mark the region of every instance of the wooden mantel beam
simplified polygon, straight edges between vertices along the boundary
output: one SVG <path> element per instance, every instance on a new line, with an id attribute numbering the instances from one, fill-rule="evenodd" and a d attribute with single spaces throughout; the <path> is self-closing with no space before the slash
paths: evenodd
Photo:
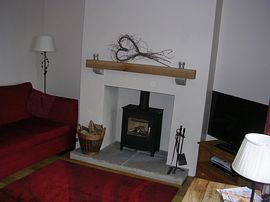
<path id="1" fill-rule="evenodd" d="M 97 60 L 87 59 L 86 62 L 86 67 L 98 69 L 104 69 L 120 71 L 149 74 L 173 77 L 191 79 L 195 79 L 196 77 L 196 70 L 190 69 L 173 68 L 169 67 L 165 67 L 150 65 L 141 64 L 125 63 L 115 62 L 109 61 Z"/>

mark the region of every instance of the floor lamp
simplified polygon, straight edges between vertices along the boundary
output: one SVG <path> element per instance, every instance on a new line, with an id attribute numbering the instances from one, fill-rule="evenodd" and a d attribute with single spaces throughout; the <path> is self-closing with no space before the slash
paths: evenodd
<path id="1" fill-rule="evenodd" d="M 232 168 L 239 174 L 244 177 L 252 181 L 252 191 L 251 195 L 250 202 L 253 202 L 255 192 L 256 182 L 268 184 L 270 183 L 270 136 L 262 134 L 254 133 L 248 133 L 245 137 L 232 164 Z"/>
<path id="2" fill-rule="evenodd" d="M 41 68 L 43 69 L 44 81 L 44 93 L 46 93 L 46 78 L 47 70 L 49 65 L 49 61 L 47 56 L 47 52 L 53 52 L 55 51 L 55 47 L 53 39 L 51 36 L 38 36 L 35 40 L 34 42 L 33 51 L 41 52 L 41 55 L 43 55 L 43 60 L 41 63 Z"/>

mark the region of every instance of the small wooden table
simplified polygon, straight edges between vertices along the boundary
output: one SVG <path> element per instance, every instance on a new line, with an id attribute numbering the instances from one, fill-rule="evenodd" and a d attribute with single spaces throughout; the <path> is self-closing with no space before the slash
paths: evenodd
<path id="1" fill-rule="evenodd" d="M 215 182 L 199 178 L 194 178 L 183 199 L 182 202 L 223 202 L 223 200 L 222 198 L 216 190 L 216 189 L 220 189 L 236 187 L 237 186 L 221 183 Z"/>

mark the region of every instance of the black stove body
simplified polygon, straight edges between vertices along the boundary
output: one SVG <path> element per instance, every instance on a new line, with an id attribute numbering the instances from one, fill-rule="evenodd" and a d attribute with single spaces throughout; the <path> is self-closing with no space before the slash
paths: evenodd
<path id="1" fill-rule="evenodd" d="M 151 156 L 154 156 L 155 151 L 159 151 L 160 145 L 161 131 L 162 125 L 163 109 L 153 108 L 149 107 L 149 100 L 150 92 L 145 91 L 141 91 L 140 102 L 139 106 L 131 104 L 123 107 L 122 130 L 120 148 L 122 151 L 123 147 L 127 147 L 139 150 L 150 151 Z"/>

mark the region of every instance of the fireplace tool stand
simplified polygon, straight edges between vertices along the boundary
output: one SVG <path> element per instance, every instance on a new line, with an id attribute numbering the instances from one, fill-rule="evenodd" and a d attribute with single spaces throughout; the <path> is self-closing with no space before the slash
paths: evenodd
<path id="1" fill-rule="evenodd" d="M 187 164 L 186 158 L 184 153 L 182 153 L 183 144 L 185 136 L 185 128 L 181 125 L 179 129 L 176 130 L 175 141 L 174 149 L 171 163 L 171 165 L 174 159 L 175 153 L 177 154 L 176 159 L 175 166 L 171 166 L 168 171 L 167 173 L 168 175 L 172 173 L 173 174 L 175 174 L 176 170 L 178 169 L 182 171 L 184 171 L 185 170 L 178 166 L 184 165 L 188 165 Z"/>

